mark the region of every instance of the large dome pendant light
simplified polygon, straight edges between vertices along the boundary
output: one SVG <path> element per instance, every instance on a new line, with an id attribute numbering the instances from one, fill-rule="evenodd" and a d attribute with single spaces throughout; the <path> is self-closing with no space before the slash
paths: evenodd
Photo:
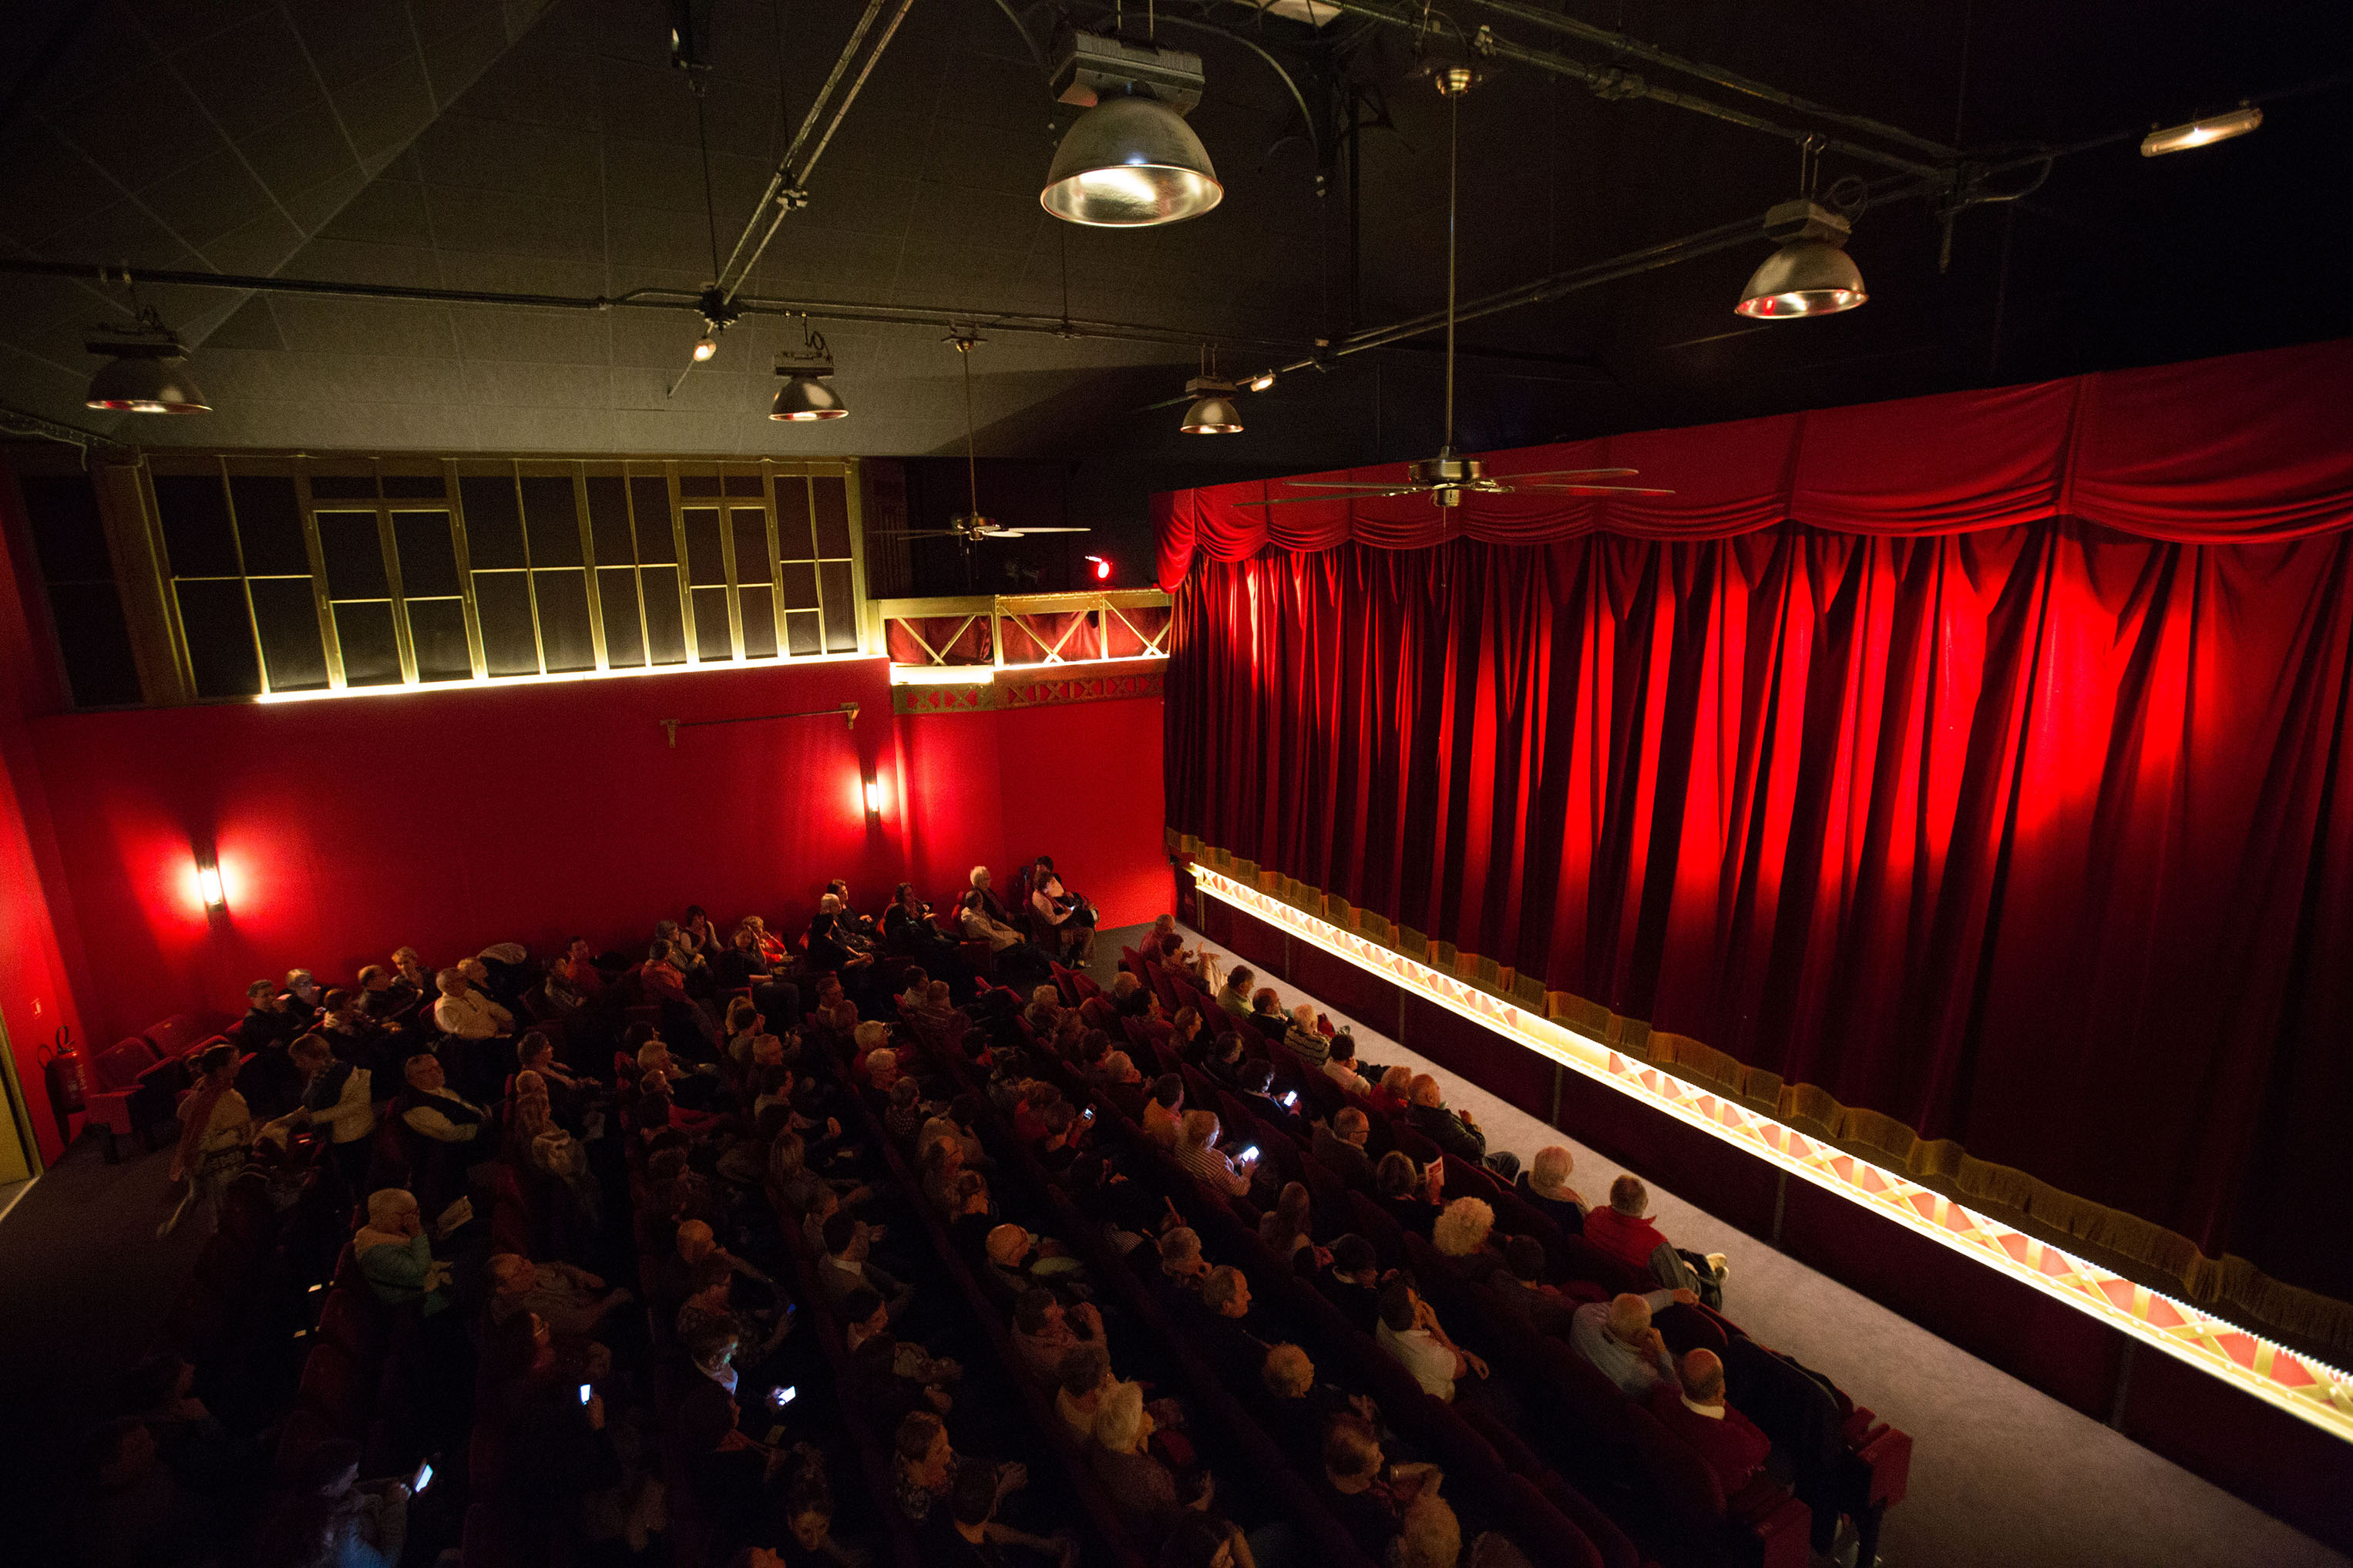
<path id="1" fill-rule="evenodd" d="M 119 412 L 178 415 L 209 413 L 211 406 L 186 371 L 186 351 L 174 332 L 166 328 L 152 306 L 141 306 L 134 327 L 128 330 L 100 329 L 84 343 L 88 353 L 111 357 L 91 378 L 84 404 L 87 407 Z"/>
<path id="2" fill-rule="evenodd" d="M 1767 211 L 1763 225 L 1765 235 L 1779 243 L 1779 248 L 1752 273 L 1735 312 L 1754 319 L 1777 320 L 1839 313 L 1861 306 L 1869 298 L 1858 268 L 1843 248 L 1852 233 L 1849 219 L 1812 201 L 1811 194 L 1818 167 L 1811 138 L 1801 142 L 1801 185 L 1809 194 L 1800 199 L 1778 205 Z"/>
<path id="3" fill-rule="evenodd" d="M 1237 384 L 1218 375 L 1212 350 L 1203 345 L 1201 374 L 1187 382 L 1185 391 L 1194 398 L 1182 421 L 1180 432 L 1190 435 L 1230 435 L 1243 432 L 1240 413 L 1231 398 Z"/>
<path id="4" fill-rule="evenodd" d="M 822 334 L 811 331 L 804 318 L 805 342 L 799 350 L 781 350 L 776 359 L 775 374 L 785 380 L 775 396 L 768 417 L 780 422 L 811 422 L 846 417 L 849 411 L 840 398 L 824 381 L 834 373 L 834 362 Z"/>
<path id="5" fill-rule="evenodd" d="M 1058 37 L 1051 81 L 1060 101 L 1085 108 L 1061 139 L 1040 194 L 1041 205 L 1060 219 L 1090 226 L 1134 227 L 1177 222 L 1207 213 L 1222 200 L 1222 189 L 1202 142 L 1182 117 L 1198 102 L 1203 79 L 1198 56 L 1074 31 Z"/>

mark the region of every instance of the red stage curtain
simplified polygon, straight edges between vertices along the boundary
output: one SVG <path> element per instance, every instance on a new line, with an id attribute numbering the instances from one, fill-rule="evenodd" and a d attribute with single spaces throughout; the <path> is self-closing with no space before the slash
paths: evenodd
<path id="1" fill-rule="evenodd" d="M 2071 519 L 1897 538 L 1781 525 L 1681 542 L 1595 534 L 1527 546 L 1464 539 L 1410 553 L 1347 542 L 1322 552 L 1198 563 L 1181 589 L 1168 686 L 1167 812 L 1171 830 L 1503 967 L 1502 987 L 1575 994 L 1967 1149 L 2331 1296 L 2353 1296 L 2353 1260 L 2324 1219 L 2353 1210 L 2341 1121 L 2353 1080 L 2353 531 L 2295 539 L 2327 510 L 2310 500 L 2346 476 L 2297 468 L 2242 515 L 2267 542 L 2206 545 L 2129 535 Z M 1809 508 L 1852 521 L 1917 475 L 1904 510 L 1924 528 L 2045 507 L 2053 470 L 2026 432 L 2073 391 L 1994 394 L 1978 461 L 1834 466 L 1772 434 L 1793 420 L 1733 426 L 1722 485 L 1692 487 L 1720 520 L 1742 517 L 1738 489 L 1779 468 Z M 2228 447 L 2105 434 L 2101 496 L 2130 499 L 2152 533 L 2212 515 L 2162 498 Z M 1885 410 L 1837 416 L 1894 443 Z"/>
<path id="2" fill-rule="evenodd" d="M 2346 438 L 2347 410 L 2353 409 L 2353 342 L 2336 342 L 2027 385 L 1525 448 L 1490 457 L 1492 473 L 1628 466 L 1676 494 L 1655 498 L 1484 496 L 1444 511 L 1419 497 L 1253 507 L 1240 504 L 1293 492 L 1255 481 L 1155 497 L 1160 585 L 1174 591 L 1197 554 L 1217 562 L 1246 559 L 1264 547 L 1321 552 L 1348 540 L 1386 548 L 1421 548 L 1452 537 L 1534 544 L 1599 531 L 1662 540 L 1721 539 L 1790 521 L 1852 532 L 1905 535 L 2000 528 L 2057 516 L 2074 516 L 2142 537 L 2187 542 L 2279 541 L 2353 525 L 2353 442 Z M 1403 470 L 1395 464 L 1316 477 L 1396 480 Z"/>

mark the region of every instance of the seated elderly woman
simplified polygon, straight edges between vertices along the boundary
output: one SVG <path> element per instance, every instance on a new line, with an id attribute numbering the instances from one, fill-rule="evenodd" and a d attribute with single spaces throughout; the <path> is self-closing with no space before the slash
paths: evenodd
<path id="1" fill-rule="evenodd" d="M 1156 1427 L 1138 1384 L 1124 1381 L 1101 1394 L 1087 1455 L 1092 1468 L 1112 1497 L 1124 1521 L 1147 1543 L 1155 1546 L 1176 1524 L 1187 1506 L 1207 1506 L 1206 1472 L 1196 1486 L 1181 1487 L 1177 1476 L 1148 1449 L 1149 1440 Z"/>
<path id="2" fill-rule="evenodd" d="M 1410 1104 L 1410 1090 L 1414 1076 L 1410 1068 L 1400 1064 L 1388 1068 L 1366 1098 L 1367 1109 L 1387 1118 L 1396 1118 L 1405 1114 Z"/>
<path id="3" fill-rule="evenodd" d="M 1191 1227 L 1176 1226 L 1163 1233 L 1158 1241 L 1159 1272 L 1165 1282 L 1182 1289 L 1197 1291 L 1202 1288 L 1214 1269 L 1202 1255 L 1200 1237 Z"/>
<path id="4" fill-rule="evenodd" d="M 1425 1492 L 1434 1494 L 1444 1478 L 1436 1466 L 1428 1464 L 1388 1464 L 1385 1458 L 1377 1430 L 1360 1419 L 1342 1417 L 1331 1421 L 1322 1446 L 1324 1502 L 1376 1562 L 1388 1562 L 1392 1543 L 1403 1526 L 1409 1506 Z"/>
<path id="5" fill-rule="evenodd" d="M 1263 1212 L 1258 1228 L 1259 1240 L 1279 1258 L 1288 1258 L 1296 1273 L 1310 1278 L 1323 1264 L 1329 1261 L 1329 1254 L 1315 1245 L 1311 1235 L 1312 1193 L 1303 1183 L 1290 1182 L 1283 1186 L 1274 1205 Z"/>
<path id="6" fill-rule="evenodd" d="M 1315 1010 L 1312 1005 L 1303 1003 L 1291 1010 L 1284 1031 L 1280 1037 L 1281 1044 L 1305 1067 L 1311 1069 L 1320 1069 L 1329 1058 L 1332 1047 L 1331 1038 L 1319 1028 Z"/>
<path id="7" fill-rule="evenodd" d="M 990 1475 L 994 1490 L 1000 1500 L 1028 1484 L 1027 1468 L 1016 1461 L 998 1465 L 955 1453 L 943 1421 L 932 1412 L 916 1410 L 904 1416 L 895 1436 L 892 1471 L 892 1493 L 902 1515 L 911 1523 L 920 1527 L 931 1521 L 934 1510 L 945 1506 L 959 1475 L 971 1468 Z"/>
<path id="8" fill-rule="evenodd" d="M 1505 1263 L 1504 1256 L 1490 1239 L 1494 1219 L 1493 1207 L 1479 1198 L 1465 1196 L 1449 1202 L 1433 1223 L 1431 1240 L 1435 1249 L 1452 1262 L 1458 1273 L 1470 1280 L 1483 1282 Z"/>
<path id="9" fill-rule="evenodd" d="M 1443 1182 L 1443 1164 L 1434 1160 L 1425 1170 L 1401 1151 L 1392 1151 L 1383 1156 L 1374 1168 L 1379 1204 L 1404 1227 L 1429 1239 L 1440 1210 L 1439 1200 Z"/>
<path id="10" fill-rule="evenodd" d="M 450 1304 L 451 1265 L 433 1257 L 417 1198 L 406 1189 L 383 1189 L 367 1199 L 368 1222 L 353 1239 L 353 1258 L 379 1300 L 395 1306 L 421 1301 L 426 1316 L 436 1314 Z"/>
<path id="11" fill-rule="evenodd" d="M 1109 994 L 1112 1008 L 1120 1017 L 1145 1019 L 1157 1016 L 1159 1011 L 1156 995 L 1130 971 L 1122 970 L 1113 981 Z"/>
<path id="12" fill-rule="evenodd" d="M 1552 1145 L 1537 1151 L 1528 1169 L 1520 1173 L 1515 1184 L 1521 1196 L 1539 1212 L 1553 1219 L 1567 1235 L 1578 1235 L 1582 1232 L 1583 1219 L 1590 1205 L 1567 1181 L 1574 1169 L 1573 1152 L 1565 1146 Z"/>

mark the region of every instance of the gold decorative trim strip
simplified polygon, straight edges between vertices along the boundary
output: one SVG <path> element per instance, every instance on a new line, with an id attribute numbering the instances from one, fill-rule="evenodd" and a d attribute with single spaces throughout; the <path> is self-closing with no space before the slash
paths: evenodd
<path id="1" fill-rule="evenodd" d="M 1039 676 L 1028 672 L 998 672 L 990 679 L 954 683 L 892 684 L 893 710 L 901 715 L 985 711 L 1093 701 L 1161 698 L 1165 660 L 1151 660 L 1155 668 L 1107 673 L 1077 673 Z"/>
<path id="2" fill-rule="evenodd" d="M 1203 847 L 1191 870 L 1198 889 L 1557 1062 L 2009 1277 L 2343 1439 L 2353 1442 L 2353 1377 L 2172 1296 L 2160 1293 L 1783 1121 L 1739 1097 L 1669 1072 L 1659 1063 L 1697 1045 L 1606 1012 L 1567 1022 L 1546 994 L 1526 1005 L 1485 984 L 1430 966 L 1385 942 L 1331 923 L 1235 874 L 1242 862 Z M 1425 953 L 1439 946 L 1416 936 Z"/>

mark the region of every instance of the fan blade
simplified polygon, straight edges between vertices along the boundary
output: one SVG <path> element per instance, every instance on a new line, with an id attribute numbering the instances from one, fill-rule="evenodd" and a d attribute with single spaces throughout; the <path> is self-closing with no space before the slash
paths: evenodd
<path id="1" fill-rule="evenodd" d="M 991 539 L 1020 539 L 1029 531 L 1018 529 L 996 529 L 977 537 Z"/>
<path id="2" fill-rule="evenodd" d="M 1537 493 L 1589 494 L 1595 495 L 1621 494 L 1653 496 L 1671 496 L 1677 493 L 1671 489 L 1636 487 L 1590 485 L 1532 485 L 1510 487 L 1513 492 Z"/>
<path id="3" fill-rule="evenodd" d="M 1077 527 L 1043 527 L 1025 526 L 1018 531 L 1028 534 L 1067 533 L 1082 533 L 1092 531 L 1090 528 Z"/>
<path id="4" fill-rule="evenodd" d="M 1366 500 L 1429 493 L 1429 489 L 1421 486 L 1379 491 L 1339 495 L 1282 498 L 1271 500 L 1237 502 L 1233 504 L 1244 507 L 1264 507 L 1291 504 L 1322 503 L 1335 500 Z"/>
<path id="5" fill-rule="evenodd" d="M 1388 484 L 1375 483 L 1281 480 L 1276 482 L 1295 489 L 1303 489 L 1345 491 L 1350 490 L 1394 493 L 1394 482 Z"/>
<path id="6" fill-rule="evenodd" d="M 1543 470 L 1488 474 L 1486 478 L 1508 483 L 1525 479 L 1594 479 L 1638 476 L 1639 469 L 1628 468 L 1600 468 L 1571 470 Z"/>
<path id="7" fill-rule="evenodd" d="M 866 537 L 903 537 L 908 538 L 929 537 L 958 537 L 958 530 L 921 530 L 870 529 L 865 531 Z"/>

